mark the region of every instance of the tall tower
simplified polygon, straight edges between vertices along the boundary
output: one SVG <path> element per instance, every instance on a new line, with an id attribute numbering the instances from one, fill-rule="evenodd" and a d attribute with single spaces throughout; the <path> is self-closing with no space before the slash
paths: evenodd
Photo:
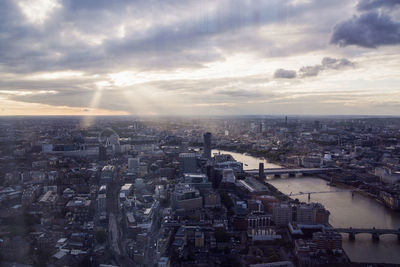
<path id="1" fill-rule="evenodd" d="M 99 146 L 99 160 L 102 161 L 108 160 L 107 159 L 107 151 L 106 147 L 101 144 Z"/>
<path id="2" fill-rule="evenodd" d="M 209 159 L 211 159 L 211 134 L 212 133 L 208 132 L 203 135 L 204 140 L 203 141 L 203 157 Z"/>
<path id="3" fill-rule="evenodd" d="M 264 163 L 262 162 L 260 162 L 259 165 L 259 178 L 260 180 L 265 179 L 264 167 Z"/>

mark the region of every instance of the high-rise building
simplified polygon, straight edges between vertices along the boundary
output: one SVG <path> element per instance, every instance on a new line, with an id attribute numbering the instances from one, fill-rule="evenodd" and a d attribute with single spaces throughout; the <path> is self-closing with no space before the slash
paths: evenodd
<path id="1" fill-rule="evenodd" d="M 99 160 L 103 161 L 106 160 L 107 160 L 107 150 L 105 146 L 101 145 L 99 145 Z"/>
<path id="2" fill-rule="evenodd" d="M 212 133 L 208 132 L 203 135 L 204 140 L 203 143 L 203 157 L 209 159 L 211 159 L 211 134 Z"/>
<path id="3" fill-rule="evenodd" d="M 179 156 L 179 166 L 180 172 L 181 174 L 186 173 L 196 173 L 197 171 L 197 161 L 196 154 L 194 153 L 180 153 Z"/>
<path id="4" fill-rule="evenodd" d="M 259 179 L 265 179 L 264 167 L 264 163 L 262 162 L 260 162 L 259 165 Z"/>

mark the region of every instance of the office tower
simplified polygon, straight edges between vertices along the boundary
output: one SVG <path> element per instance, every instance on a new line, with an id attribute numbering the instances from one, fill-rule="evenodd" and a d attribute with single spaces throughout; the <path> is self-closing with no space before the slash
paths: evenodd
<path id="1" fill-rule="evenodd" d="M 179 166 L 180 172 L 181 174 L 186 173 L 196 173 L 197 171 L 197 163 L 196 154 L 194 153 L 180 153 L 179 156 Z"/>
<path id="2" fill-rule="evenodd" d="M 261 162 L 259 164 L 259 179 L 263 179 L 265 178 L 264 169 L 264 164 L 265 163 Z"/>
<path id="3" fill-rule="evenodd" d="M 203 157 L 209 159 L 211 159 L 211 134 L 212 133 L 209 132 L 205 133 L 203 137 L 204 137 L 203 152 Z"/>
<path id="4" fill-rule="evenodd" d="M 101 145 L 99 145 L 99 160 L 103 161 L 106 160 L 107 160 L 107 150 L 105 146 Z"/>

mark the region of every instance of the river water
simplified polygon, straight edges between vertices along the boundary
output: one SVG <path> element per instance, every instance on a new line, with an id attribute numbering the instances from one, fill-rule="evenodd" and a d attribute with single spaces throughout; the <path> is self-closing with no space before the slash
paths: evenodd
<path id="1" fill-rule="evenodd" d="M 311 195 L 311 201 L 322 203 L 330 212 L 330 224 L 335 227 L 384 228 L 400 229 L 400 213 L 392 211 L 381 204 L 370 198 L 357 194 L 353 195 L 349 192 L 331 192 L 333 193 L 315 194 Z M 357 234 L 355 241 L 349 241 L 348 237 L 345 233 L 343 236 L 343 246 L 346 252 L 352 261 L 359 262 L 375 262 L 400 264 L 400 243 L 395 235 L 382 235 L 379 242 L 373 242 L 370 234 Z M 307 176 L 295 178 L 276 178 L 267 181 L 286 194 L 304 192 L 335 191 L 341 188 L 328 186 L 327 182 L 318 178 Z M 259 162 L 264 162 L 265 168 L 277 168 L 279 165 L 269 163 L 262 159 L 242 154 L 225 151 L 221 151 L 221 153 L 230 153 L 235 159 L 244 163 L 244 169 L 257 169 Z M 308 195 L 296 196 L 301 201 L 308 202 Z"/>

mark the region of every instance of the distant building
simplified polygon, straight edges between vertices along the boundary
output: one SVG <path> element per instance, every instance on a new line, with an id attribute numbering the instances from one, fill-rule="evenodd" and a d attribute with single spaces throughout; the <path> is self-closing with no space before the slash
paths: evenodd
<path id="1" fill-rule="evenodd" d="M 106 194 L 107 190 L 107 186 L 106 185 L 102 185 L 99 189 L 98 194 Z"/>
<path id="2" fill-rule="evenodd" d="M 97 203 L 98 209 L 100 212 L 105 212 L 107 207 L 107 203 L 106 194 L 99 194 L 97 199 Z"/>
<path id="3" fill-rule="evenodd" d="M 137 158 L 128 158 L 128 170 L 136 173 L 138 172 L 140 164 L 140 158 L 136 157 Z"/>
<path id="4" fill-rule="evenodd" d="M 259 179 L 265 179 L 264 168 L 264 164 L 265 163 L 261 162 L 259 164 Z"/>
<path id="5" fill-rule="evenodd" d="M 48 211 L 55 211 L 56 209 L 56 205 L 58 198 L 58 196 L 56 192 L 50 191 L 48 191 L 42 195 L 39 199 L 39 203 L 42 208 Z"/>
<path id="6" fill-rule="evenodd" d="M 320 168 L 323 164 L 323 158 L 319 156 L 310 156 L 306 157 L 302 157 L 302 165 L 306 168 Z"/>
<path id="7" fill-rule="evenodd" d="M 273 206 L 274 204 L 279 202 L 279 201 L 276 197 L 268 195 L 258 195 L 260 196 L 256 196 L 252 197 L 254 198 L 261 201 L 263 205 L 264 209 L 264 211 L 269 212 L 267 213 L 272 213 L 273 211 Z"/>
<path id="8" fill-rule="evenodd" d="M 332 230 L 331 231 L 327 230 L 323 232 L 317 232 L 313 233 L 313 235 L 312 239 L 315 244 L 316 242 L 316 245 L 317 249 L 330 250 L 335 250 L 342 249 L 342 235 Z"/>
<path id="9" fill-rule="evenodd" d="M 101 145 L 99 145 L 99 160 L 102 161 L 108 160 L 107 159 L 107 150 L 105 146 Z"/>
<path id="10" fill-rule="evenodd" d="M 280 261 L 278 262 L 265 263 L 255 264 L 251 264 L 250 267 L 293 267 L 295 266 L 292 262 L 288 261 Z"/>
<path id="11" fill-rule="evenodd" d="M 148 165 L 146 163 L 142 162 L 143 163 L 140 163 L 138 171 L 138 175 L 141 177 L 143 177 L 147 175 L 148 173 Z"/>
<path id="12" fill-rule="evenodd" d="M 235 173 L 234 173 L 233 169 L 224 169 L 223 172 L 222 182 L 225 183 L 235 183 L 236 179 Z"/>
<path id="13" fill-rule="evenodd" d="M 212 186 L 211 182 L 209 182 L 208 178 L 205 174 L 189 173 L 185 173 L 184 176 L 184 181 L 185 183 L 190 185 L 201 191 L 203 190 L 207 190 L 208 191 L 211 187 Z"/>
<path id="14" fill-rule="evenodd" d="M 265 195 L 270 193 L 268 187 L 256 179 L 252 177 L 248 177 L 244 180 L 238 180 L 236 181 L 237 191 L 238 194 L 244 197 L 253 197 L 257 195 Z"/>
<path id="15" fill-rule="evenodd" d="M 170 261 L 168 257 L 161 257 L 158 262 L 158 267 L 169 267 L 170 265 Z"/>
<path id="16" fill-rule="evenodd" d="M 275 224 L 279 226 L 286 225 L 290 222 L 292 221 L 292 207 L 288 204 L 275 204 L 273 207 L 273 220 Z"/>
<path id="17" fill-rule="evenodd" d="M 195 153 L 180 153 L 179 156 L 179 169 L 181 174 L 186 173 L 196 173 L 197 171 L 197 158 Z"/>
<path id="18" fill-rule="evenodd" d="M 131 193 L 133 189 L 133 184 L 129 183 L 125 184 L 121 187 L 120 193 L 124 193 L 126 195 L 124 196 L 129 196 Z"/>
<path id="19" fill-rule="evenodd" d="M 115 167 L 112 165 L 107 165 L 105 166 L 104 166 L 101 172 L 101 183 L 103 184 L 105 183 L 109 183 L 113 181 L 115 174 Z"/>
<path id="20" fill-rule="evenodd" d="M 74 214 L 75 219 L 81 221 L 79 222 L 84 222 L 88 221 L 91 217 L 91 200 L 90 200 L 86 198 L 79 197 L 77 197 L 72 200 L 69 201 L 66 205 L 66 209 Z"/>
<path id="21" fill-rule="evenodd" d="M 236 175 L 233 169 L 223 169 L 222 174 L 222 178 L 220 183 L 219 184 L 219 188 L 225 190 L 231 191 L 235 191 L 236 185 Z"/>
<path id="22" fill-rule="evenodd" d="M 278 203 L 273 205 L 273 219 L 276 225 L 280 226 L 286 225 L 290 222 L 296 222 L 300 224 L 327 224 L 329 221 L 329 217 L 330 213 L 324 207 L 324 206 L 318 203 L 300 204 L 292 204 Z"/>
<path id="23" fill-rule="evenodd" d="M 248 221 L 248 229 L 255 229 L 266 228 L 271 226 L 271 216 L 266 214 L 257 214 L 256 213 L 248 215 L 247 219 Z"/>
<path id="24" fill-rule="evenodd" d="M 210 192 L 204 196 L 204 207 L 207 208 L 217 208 L 221 207 L 221 201 L 220 196 L 218 193 L 214 192 Z"/>
<path id="25" fill-rule="evenodd" d="M 172 202 L 174 209 L 192 210 L 200 208 L 202 208 L 203 204 L 203 199 L 200 195 L 199 190 L 196 189 L 188 184 L 180 183 L 175 186 L 175 190 L 173 194 Z"/>
<path id="26" fill-rule="evenodd" d="M 241 173 L 243 170 L 243 163 L 235 161 L 227 161 L 223 162 L 219 162 L 215 164 L 214 169 L 217 171 L 223 172 L 224 169 L 231 169 L 235 171 L 237 173 Z"/>
<path id="27" fill-rule="evenodd" d="M 195 246 L 196 248 L 200 248 L 204 247 L 205 240 L 204 236 L 204 232 L 198 231 L 196 231 L 195 234 Z"/>
<path id="28" fill-rule="evenodd" d="M 400 172 L 394 172 L 390 169 L 386 168 L 375 168 L 375 175 L 379 177 L 380 177 L 381 182 L 388 184 L 394 184 L 400 182 Z"/>
<path id="29" fill-rule="evenodd" d="M 211 134 L 212 133 L 208 132 L 203 135 L 203 157 L 209 159 L 211 159 Z"/>
<path id="30" fill-rule="evenodd" d="M 45 153 L 52 152 L 53 150 L 53 145 L 51 144 L 42 144 L 42 152 Z"/>

